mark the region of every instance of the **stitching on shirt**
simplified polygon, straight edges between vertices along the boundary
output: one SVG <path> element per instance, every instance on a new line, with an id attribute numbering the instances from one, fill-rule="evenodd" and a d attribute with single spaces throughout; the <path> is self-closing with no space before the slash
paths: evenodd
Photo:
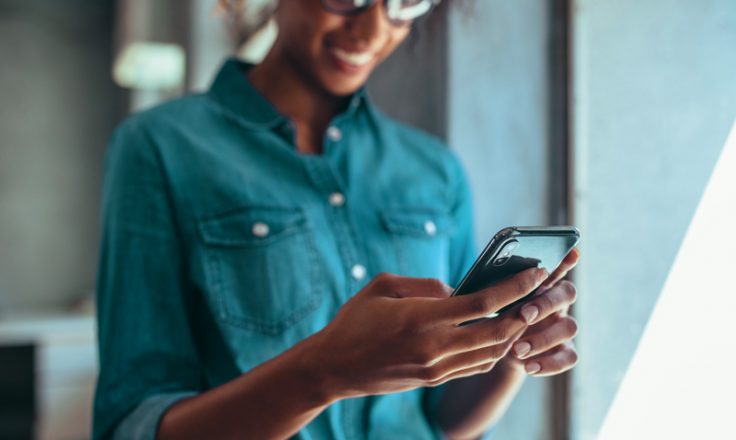
<path id="1" fill-rule="evenodd" d="M 317 265 L 316 250 L 310 228 L 303 228 L 302 232 L 298 230 L 293 236 L 292 246 L 304 249 L 306 258 L 304 262 L 309 264 L 309 282 L 306 287 L 309 291 L 306 300 L 302 302 L 293 310 L 283 316 L 266 319 L 253 315 L 248 316 L 245 312 L 240 316 L 233 314 L 225 300 L 227 295 L 234 295 L 236 299 L 244 293 L 228 291 L 222 272 L 222 265 L 226 264 L 222 254 L 225 250 L 215 248 L 206 250 L 207 266 L 211 274 L 212 286 L 218 318 L 225 323 L 252 330 L 275 335 L 281 333 L 299 321 L 318 307 L 322 299 L 319 286 L 321 280 Z M 269 275 L 263 285 L 275 288 L 275 284 Z M 246 289 L 251 288 L 258 289 L 260 286 L 237 286 Z M 283 292 L 269 292 L 275 295 L 283 294 Z M 267 248 L 256 252 L 266 252 Z"/>

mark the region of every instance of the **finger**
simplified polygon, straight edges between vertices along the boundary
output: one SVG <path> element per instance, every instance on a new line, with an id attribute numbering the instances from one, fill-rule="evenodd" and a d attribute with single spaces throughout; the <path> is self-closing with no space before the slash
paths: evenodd
<path id="1" fill-rule="evenodd" d="M 530 325 L 540 321 L 549 316 L 557 312 L 561 312 L 565 311 L 575 302 L 577 294 L 575 286 L 570 282 L 564 281 L 532 299 L 521 308 L 520 313 L 523 318 Z"/>
<path id="2" fill-rule="evenodd" d="M 431 382 L 439 380 L 459 371 L 468 371 L 487 364 L 496 362 L 505 356 L 510 349 L 510 343 L 501 345 L 489 347 L 453 356 L 445 359 L 434 365 L 421 367 L 416 374 L 424 380 Z"/>
<path id="3" fill-rule="evenodd" d="M 577 264 L 580 258 L 580 252 L 578 248 L 573 248 L 566 256 L 557 268 L 553 272 L 547 280 L 540 286 L 539 291 L 542 292 L 550 288 L 555 285 L 567 275 Z"/>
<path id="4" fill-rule="evenodd" d="M 559 374 L 568 370 L 575 366 L 578 361 L 578 355 L 574 347 L 570 342 L 559 346 L 547 352 L 526 360 L 524 364 L 527 373 L 536 377 L 541 377 Z"/>
<path id="5" fill-rule="evenodd" d="M 532 334 L 525 335 L 513 344 L 513 351 L 516 357 L 520 359 L 526 359 L 548 351 L 574 338 L 577 334 L 578 330 L 578 326 L 576 322 L 572 317 L 566 316 L 560 316 L 552 325 L 542 330 Z"/>
<path id="6" fill-rule="evenodd" d="M 419 278 L 407 277 L 391 274 L 383 273 L 378 275 L 371 281 L 379 295 L 387 296 L 395 298 L 404 298 L 415 297 L 445 299 L 451 296 L 452 289 L 441 281 L 437 279 L 427 278 Z"/>
<path id="7" fill-rule="evenodd" d="M 456 354 L 480 349 L 508 342 L 512 343 L 521 337 L 528 328 L 526 322 L 518 317 L 518 315 L 511 315 L 490 319 L 483 319 L 469 325 L 458 327 L 454 327 L 447 335 L 447 339 L 444 346 L 448 347 L 447 352 L 450 354 Z"/>
<path id="8" fill-rule="evenodd" d="M 489 316 L 504 307 L 525 296 L 539 286 L 549 276 L 544 269 L 532 268 L 523 271 L 492 286 L 474 293 L 449 298 L 436 305 L 437 319 L 457 324 Z"/>
<path id="9" fill-rule="evenodd" d="M 525 326 L 515 327 L 509 322 L 502 325 L 507 336 L 502 339 L 496 339 L 498 330 L 486 329 L 479 323 L 466 327 L 462 327 L 453 336 L 457 342 L 452 346 L 445 344 L 445 352 L 438 360 L 437 364 L 438 368 L 453 369 L 459 369 L 502 358 L 511 350 L 512 344 L 524 334 Z M 469 327 L 477 327 L 471 334 Z M 473 339 L 472 343 L 465 339 Z"/>
<path id="10" fill-rule="evenodd" d="M 434 387 L 448 382 L 454 380 L 466 377 L 474 376 L 480 374 L 484 374 L 489 372 L 493 369 L 496 364 L 495 362 L 489 362 L 481 365 L 453 372 L 446 375 L 440 378 L 432 380 L 427 382 L 427 386 Z"/>

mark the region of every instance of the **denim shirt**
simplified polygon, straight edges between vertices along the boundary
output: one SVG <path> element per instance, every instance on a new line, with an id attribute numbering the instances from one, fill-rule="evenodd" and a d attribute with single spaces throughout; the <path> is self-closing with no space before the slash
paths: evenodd
<path id="1" fill-rule="evenodd" d="M 475 258 L 469 190 L 458 160 L 440 140 L 392 120 L 373 106 L 362 89 L 354 95 L 346 109 L 332 120 L 324 138 L 323 155 L 304 155 L 296 150 L 294 125 L 253 88 L 245 74 L 250 66 L 229 59 L 207 93 L 182 98 L 129 118 L 114 132 L 107 154 L 103 196 L 102 237 L 98 279 L 100 370 L 94 405 L 94 438 L 153 439 L 162 414 L 177 401 L 225 383 L 276 356 L 326 326 L 341 306 L 380 272 L 439 279 L 455 285 Z M 418 389 L 395 394 L 342 400 L 330 406 L 296 436 L 301 439 L 425 439 L 439 436 L 434 420 L 438 389 Z"/>

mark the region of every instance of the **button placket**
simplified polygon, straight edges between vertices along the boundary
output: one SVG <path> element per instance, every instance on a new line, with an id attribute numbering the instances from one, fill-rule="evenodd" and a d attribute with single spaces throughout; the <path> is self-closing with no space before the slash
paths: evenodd
<path id="1" fill-rule="evenodd" d="M 344 208 L 346 204 L 346 198 L 338 179 L 335 171 L 323 157 L 311 157 L 304 161 L 308 173 L 318 192 L 327 194 L 325 202 L 332 208 L 328 210 L 332 219 L 331 226 L 334 232 L 338 251 L 347 274 L 347 290 L 341 293 L 342 299 L 346 301 L 361 287 L 368 274 L 366 266 L 357 262 L 361 261 L 356 244 L 357 237 L 353 230 L 348 213 Z"/>

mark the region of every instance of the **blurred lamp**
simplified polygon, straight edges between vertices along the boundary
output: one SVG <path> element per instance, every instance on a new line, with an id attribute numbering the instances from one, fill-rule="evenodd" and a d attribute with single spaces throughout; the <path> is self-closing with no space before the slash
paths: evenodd
<path id="1" fill-rule="evenodd" d="M 182 87 L 185 81 L 186 63 L 186 57 L 183 48 L 177 44 L 146 42 L 135 42 L 128 45 L 118 54 L 113 67 L 113 79 L 121 87 L 139 90 L 173 90 Z"/>

